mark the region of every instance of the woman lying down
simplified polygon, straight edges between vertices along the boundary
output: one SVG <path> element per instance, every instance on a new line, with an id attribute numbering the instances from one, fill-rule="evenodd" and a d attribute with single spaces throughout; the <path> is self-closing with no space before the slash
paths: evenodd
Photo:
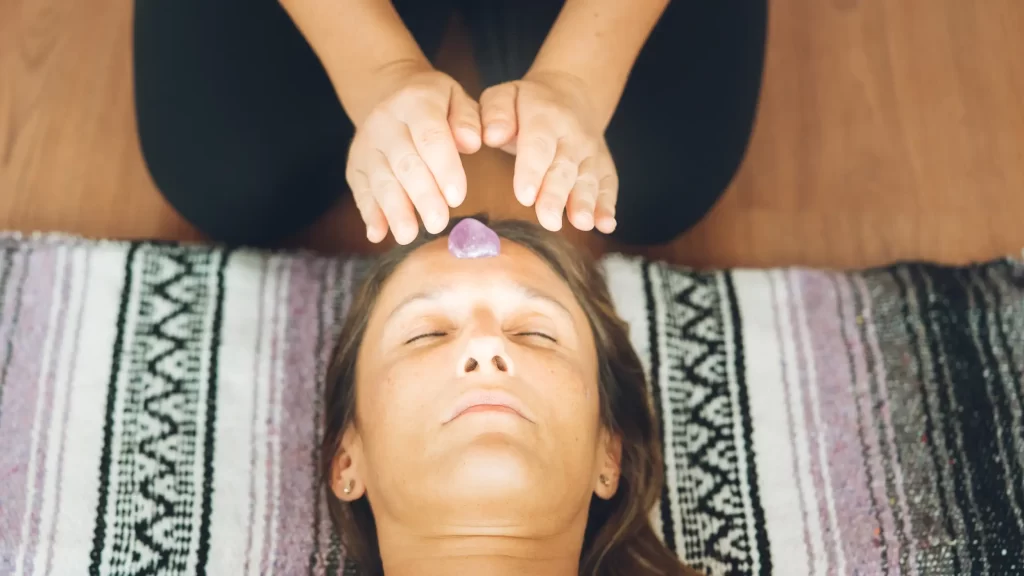
<path id="1" fill-rule="evenodd" d="M 414 243 L 399 247 L 377 261 L 352 305 L 328 376 L 322 470 L 330 511 L 347 553 L 365 574 L 406 575 L 693 575 L 657 537 L 647 515 L 657 501 L 663 481 L 662 454 L 643 370 L 595 263 L 554 234 L 526 222 L 504 221 L 485 226 L 483 218 L 458 220 L 448 237 L 420 235 Z"/>

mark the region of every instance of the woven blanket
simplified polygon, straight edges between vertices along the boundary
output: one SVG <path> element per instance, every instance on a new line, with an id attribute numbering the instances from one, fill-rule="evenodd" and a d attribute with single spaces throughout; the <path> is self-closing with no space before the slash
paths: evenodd
<path id="1" fill-rule="evenodd" d="M 611 256 L 602 261 L 618 308 L 645 363 L 665 445 L 666 488 L 651 517 L 664 542 L 692 565 L 709 574 L 1024 574 L 1024 264 L 1008 259 L 960 269 L 911 264 L 849 274 L 794 269 L 700 273 L 633 258 Z M 345 572 L 345 562 L 314 481 L 322 379 L 339 323 L 368 261 L 148 243 L 94 243 L 66 238 L 0 238 L 0 574 L 329 574 Z"/>

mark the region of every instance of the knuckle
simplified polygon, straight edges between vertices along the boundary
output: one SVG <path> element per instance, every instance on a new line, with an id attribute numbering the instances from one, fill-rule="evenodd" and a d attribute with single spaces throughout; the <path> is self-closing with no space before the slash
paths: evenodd
<path id="1" fill-rule="evenodd" d="M 524 148 L 536 153 L 546 155 L 553 153 L 554 149 L 554 143 L 548 138 L 544 136 L 534 135 L 527 138 L 523 145 Z"/>
<path id="2" fill-rule="evenodd" d="M 575 178 L 578 170 L 576 163 L 569 159 L 564 157 L 556 157 L 551 166 L 551 170 L 558 178 L 567 179 Z"/>
<path id="3" fill-rule="evenodd" d="M 415 83 L 407 86 L 400 90 L 395 96 L 395 103 L 402 106 L 409 106 L 428 101 L 436 95 L 436 89 L 432 86 L 422 83 Z"/>
<path id="4" fill-rule="evenodd" d="M 436 147 L 445 143 L 449 136 L 447 128 L 436 126 L 432 126 L 419 131 L 416 136 L 417 144 L 424 147 Z"/>
<path id="5" fill-rule="evenodd" d="M 412 176 L 418 171 L 420 160 L 414 153 L 407 153 L 398 158 L 395 164 L 395 173 L 402 176 Z"/>

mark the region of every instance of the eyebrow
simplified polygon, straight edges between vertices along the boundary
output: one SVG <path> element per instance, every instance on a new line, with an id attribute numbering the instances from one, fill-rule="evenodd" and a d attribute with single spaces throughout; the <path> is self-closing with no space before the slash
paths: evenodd
<path id="1" fill-rule="evenodd" d="M 387 323 L 404 309 L 413 304 L 425 301 L 435 300 L 446 292 L 453 290 L 453 285 L 441 285 L 413 293 L 401 301 L 388 316 L 385 321 Z M 553 297 L 532 287 L 519 283 L 513 283 L 515 290 L 528 300 L 539 300 L 560 309 L 575 325 L 575 320 L 570 310 L 562 303 Z"/>

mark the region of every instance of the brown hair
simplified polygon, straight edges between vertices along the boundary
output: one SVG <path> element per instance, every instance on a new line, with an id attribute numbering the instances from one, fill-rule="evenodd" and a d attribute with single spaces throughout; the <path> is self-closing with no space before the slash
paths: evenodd
<path id="1" fill-rule="evenodd" d="M 609 500 L 592 497 L 580 560 L 580 574 L 618 576 L 694 574 L 657 538 L 647 515 L 659 498 L 663 479 L 662 453 L 642 365 L 630 342 L 626 325 L 616 314 L 605 281 L 594 261 L 561 238 L 529 222 L 500 220 L 489 225 L 501 237 L 529 249 L 548 264 L 567 283 L 590 321 L 596 345 L 599 371 L 600 418 L 603 425 L 622 438 L 621 477 L 616 495 Z M 375 575 L 383 573 L 373 513 L 366 497 L 350 503 L 338 499 L 331 490 L 331 470 L 344 433 L 355 420 L 355 368 L 359 348 L 376 299 L 390 275 L 415 249 L 436 238 L 421 230 L 416 242 L 395 248 L 375 261 L 352 303 L 328 373 L 325 389 L 325 425 L 321 448 L 321 472 L 330 514 L 349 558 L 355 560 L 364 574 Z M 473 216 L 486 224 L 487 217 Z"/>

